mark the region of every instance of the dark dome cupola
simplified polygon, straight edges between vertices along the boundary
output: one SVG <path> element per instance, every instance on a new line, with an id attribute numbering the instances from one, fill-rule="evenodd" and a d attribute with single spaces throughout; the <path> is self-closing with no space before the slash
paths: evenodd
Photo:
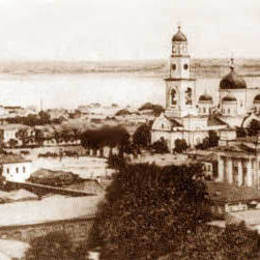
<path id="1" fill-rule="evenodd" d="M 254 104 L 260 104 L 260 94 L 258 94 L 254 99 Z"/>
<path id="2" fill-rule="evenodd" d="M 186 36 L 182 33 L 181 28 L 182 27 L 178 26 L 178 31 L 172 38 L 172 42 L 186 42 L 187 40 Z"/>
<path id="3" fill-rule="evenodd" d="M 235 72 L 234 67 L 234 60 L 232 59 L 231 58 L 230 71 L 226 76 L 224 76 L 220 82 L 220 86 L 219 84 L 220 89 L 243 89 L 247 88 L 247 85 L 245 80 L 239 75 Z"/>
<path id="4" fill-rule="evenodd" d="M 212 97 L 210 95 L 204 94 L 199 97 L 199 101 L 200 103 L 203 102 L 207 102 L 212 103 L 213 101 Z"/>

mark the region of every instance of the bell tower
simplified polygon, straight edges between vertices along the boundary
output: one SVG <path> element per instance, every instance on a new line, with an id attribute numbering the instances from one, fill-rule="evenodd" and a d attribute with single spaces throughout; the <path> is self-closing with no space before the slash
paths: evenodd
<path id="1" fill-rule="evenodd" d="M 178 28 L 178 32 L 173 36 L 172 41 L 172 51 L 170 59 L 170 76 L 173 78 L 189 78 L 190 76 L 190 57 L 188 51 L 188 43 L 186 37 L 181 31 L 181 27 L 179 25 Z"/>
<path id="2" fill-rule="evenodd" d="M 190 78 L 190 56 L 188 50 L 188 42 L 186 36 L 182 33 L 180 25 L 178 26 L 178 30 L 176 34 L 172 37 L 172 49 L 170 59 L 170 63 L 169 78 L 165 79 L 166 85 L 166 115 L 170 117 L 183 117 L 189 114 L 196 114 L 197 110 L 195 104 L 195 79 Z"/>

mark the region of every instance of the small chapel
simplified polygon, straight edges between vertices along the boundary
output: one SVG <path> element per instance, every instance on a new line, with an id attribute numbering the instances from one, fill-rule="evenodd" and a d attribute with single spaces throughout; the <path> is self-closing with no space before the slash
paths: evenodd
<path id="1" fill-rule="evenodd" d="M 156 118 L 152 126 L 152 143 L 163 138 L 167 143 L 169 150 L 173 151 L 176 139 L 184 139 L 191 148 L 201 143 L 204 138 L 207 137 L 210 130 L 216 131 L 218 135 L 222 136 L 227 139 L 236 139 L 236 134 L 235 127 L 240 127 L 247 123 L 252 117 L 257 118 L 260 111 L 260 88 L 248 88 L 245 80 L 235 70 L 233 57 L 230 62 L 230 72 L 220 80 L 217 96 L 218 100 L 214 102 L 214 98 L 206 93 L 198 97 L 196 89 L 196 79 L 191 76 L 190 64 L 191 58 L 188 49 L 188 42 L 179 25 L 177 33 L 172 38 L 172 47 L 170 59 L 169 77 L 165 79 L 166 88 L 165 97 L 165 112 Z"/>

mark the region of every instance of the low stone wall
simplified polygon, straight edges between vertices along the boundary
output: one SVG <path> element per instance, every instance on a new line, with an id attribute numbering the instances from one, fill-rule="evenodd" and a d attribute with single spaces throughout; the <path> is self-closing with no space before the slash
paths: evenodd
<path id="1" fill-rule="evenodd" d="M 88 196 L 94 196 L 95 194 L 89 192 L 76 190 L 69 189 L 57 187 L 55 187 L 47 185 L 33 183 L 27 182 L 19 182 L 7 181 L 5 187 L 6 190 L 9 191 L 14 190 L 25 189 L 40 196 L 51 193 L 56 194 L 75 197 Z"/>
<path id="2" fill-rule="evenodd" d="M 81 219 L 75 219 L 63 221 L 58 221 L 40 224 L 31 225 L 17 226 L 0 227 L 0 239 L 11 239 L 18 240 L 29 243 L 33 239 L 40 236 L 45 235 L 51 232 L 56 231 L 62 231 L 66 232 L 71 239 L 74 245 L 78 245 L 82 241 L 86 240 L 94 221 L 94 216 L 93 218 Z"/>

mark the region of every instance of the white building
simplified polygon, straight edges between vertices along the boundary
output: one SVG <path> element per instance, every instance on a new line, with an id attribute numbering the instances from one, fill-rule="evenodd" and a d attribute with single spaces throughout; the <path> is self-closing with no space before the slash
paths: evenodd
<path id="1" fill-rule="evenodd" d="M 207 137 L 209 130 L 214 130 L 220 135 L 223 129 L 231 128 L 242 125 L 248 115 L 248 112 L 253 110 L 260 111 L 260 88 L 248 88 L 244 79 L 235 72 L 233 59 L 231 59 L 230 68 L 230 72 L 221 79 L 219 86 L 219 100 L 218 104 L 214 104 L 212 97 L 206 94 L 199 96 L 196 95 L 196 79 L 190 77 L 190 56 L 188 50 L 188 42 L 186 37 L 181 31 L 180 26 L 177 33 L 172 37 L 172 51 L 170 59 L 170 70 L 169 77 L 165 79 L 166 85 L 166 108 L 165 113 L 160 115 L 154 122 L 152 128 L 152 143 L 164 137 L 171 152 L 174 148 L 176 139 L 185 139 L 188 145 L 192 147 L 202 142 L 203 138 Z"/>
<path id="2" fill-rule="evenodd" d="M 32 163 L 30 160 L 26 160 L 19 156 L 10 155 L 6 156 L 1 156 L 0 161 L 2 169 L 2 176 L 4 176 L 5 177 L 7 181 L 22 182 L 26 181 L 30 176 L 32 172 Z"/>
<path id="3" fill-rule="evenodd" d="M 214 149 L 218 156 L 218 175 L 216 179 L 217 182 L 224 182 L 238 186 L 254 187 L 258 189 L 260 188 L 260 141 L 259 137 L 247 137 L 243 138 L 236 138 L 232 140 L 226 141 L 225 145 L 222 145 Z"/>

